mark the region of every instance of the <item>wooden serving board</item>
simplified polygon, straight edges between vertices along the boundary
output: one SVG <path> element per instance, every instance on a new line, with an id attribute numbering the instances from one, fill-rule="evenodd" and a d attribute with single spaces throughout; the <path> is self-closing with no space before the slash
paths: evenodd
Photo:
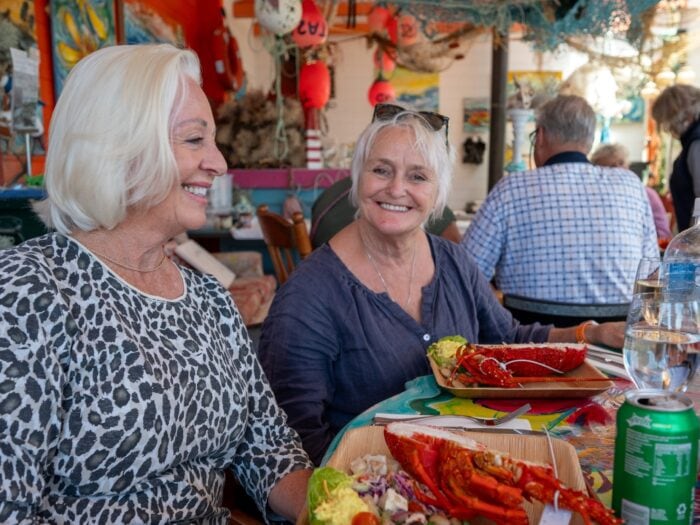
<path id="1" fill-rule="evenodd" d="M 505 398 L 509 399 L 526 398 L 575 398 L 590 397 L 606 391 L 614 385 L 613 381 L 576 381 L 576 378 L 591 377 L 605 379 L 607 376 L 598 370 L 593 364 L 586 360 L 578 367 L 560 376 L 571 378 L 571 382 L 547 382 L 527 383 L 520 387 L 510 388 L 481 386 L 471 387 L 457 387 L 448 385 L 437 364 L 429 358 L 434 377 L 439 387 L 449 392 L 456 397 L 469 398 Z M 577 346 L 572 344 L 566 346 Z"/>
<path id="2" fill-rule="evenodd" d="M 508 453 L 513 457 L 530 461 L 551 464 L 549 449 L 546 436 L 534 435 L 503 434 L 469 431 L 464 433 L 467 437 L 484 444 L 490 448 Z M 353 460 L 366 454 L 379 454 L 390 455 L 384 440 L 384 427 L 369 426 L 349 430 L 343 437 L 327 465 L 348 472 L 349 466 Z M 559 478 L 567 487 L 586 492 L 586 486 L 575 449 L 571 444 L 556 438 L 551 438 Z M 525 502 L 524 506 L 531 524 L 538 524 L 544 506 L 538 502 L 533 503 Z M 584 522 L 579 515 L 574 514 L 571 520 L 572 525 L 580 525 Z M 474 524 L 488 524 L 492 521 L 482 518 L 469 521 Z"/>

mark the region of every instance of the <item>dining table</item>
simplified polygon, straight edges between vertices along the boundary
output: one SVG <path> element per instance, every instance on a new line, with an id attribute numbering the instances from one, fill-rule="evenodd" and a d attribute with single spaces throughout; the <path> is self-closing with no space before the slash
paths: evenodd
<path id="1" fill-rule="evenodd" d="M 438 385 L 434 375 L 425 375 L 407 382 L 403 391 L 369 408 L 350 421 L 333 440 L 321 463 L 327 463 L 345 434 L 349 430 L 373 425 L 375 414 L 394 414 L 398 417 L 413 415 L 466 415 L 484 417 L 497 417 L 512 411 L 526 403 L 530 403 L 531 409 L 514 421 L 526 420 L 531 430 L 511 430 L 524 425 L 515 425 L 501 431 L 511 433 L 540 433 L 564 440 L 576 449 L 584 479 L 590 495 L 611 507 L 613 479 L 613 465 L 616 431 L 615 417 L 618 409 L 625 401 L 625 393 L 636 387 L 628 378 L 611 376 L 610 387 L 590 397 L 558 398 L 556 394 L 551 397 L 528 398 L 517 396 L 510 398 L 499 398 L 459 397 Z M 696 377 L 685 393 L 693 400 L 696 413 L 700 416 L 700 377 Z M 696 482 L 696 493 L 693 525 L 700 525 L 700 483 Z M 488 427 L 492 431 L 498 431 L 498 427 Z"/>

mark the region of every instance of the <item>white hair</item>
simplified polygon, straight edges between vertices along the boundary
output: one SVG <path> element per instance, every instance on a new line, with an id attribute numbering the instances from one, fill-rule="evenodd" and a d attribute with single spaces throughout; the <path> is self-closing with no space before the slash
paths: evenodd
<path id="1" fill-rule="evenodd" d="M 590 151 L 594 141 L 596 125 L 596 114 L 585 99 L 576 95 L 559 95 L 546 103 L 538 109 L 536 119 L 536 126 L 544 128 L 552 141 L 560 144 L 569 143 L 580 145 L 586 152 Z"/>
<path id="2" fill-rule="evenodd" d="M 75 229 L 88 231 L 99 228 L 112 229 L 125 219 L 128 207 L 149 207 L 161 202 L 176 183 L 179 176 L 170 138 L 172 122 L 187 91 L 188 78 L 200 85 L 201 79 L 199 60 L 193 52 L 176 48 L 169 44 L 112 46 L 95 51 L 80 61 L 70 72 L 54 111 L 51 123 L 45 173 L 45 188 L 48 196 L 38 211 L 47 225 L 66 235 Z"/>
<path id="3" fill-rule="evenodd" d="M 452 180 L 452 170 L 454 159 L 454 150 L 447 144 L 445 127 L 437 131 L 433 130 L 419 113 L 405 107 L 403 111 L 388 119 L 378 119 L 369 124 L 361 134 L 356 144 L 351 164 L 352 188 L 350 194 L 351 201 L 358 210 L 359 215 L 359 202 L 358 193 L 359 179 L 363 172 L 363 167 L 380 132 L 386 129 L 399 127 L 412 130 L 415 139 L 412 144 L 406 144 L 407 148 L 415 149 L 437 176 L 437 193 L 434 206 L 426 221 L 438 218 L 442 215 L 447 202 Z"/>

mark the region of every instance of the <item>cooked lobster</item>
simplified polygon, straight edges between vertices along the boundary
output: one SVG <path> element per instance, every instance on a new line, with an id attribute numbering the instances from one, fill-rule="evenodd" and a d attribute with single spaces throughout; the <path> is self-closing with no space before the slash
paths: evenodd
<path id="1" fill-rule="evenodd" d="M 392 423 L 385 428 L 384 437 L 391 453 L 404 469 L 423 485 L 415 484 L 416 497 L 422 502 L 439 508 L 456 518 L 466 520 L 479 516 L 489 518 L 497 524 L 526 525 L 529 519 L 522 505 L 525 499 L 557 504 L 580 514 L 587 525 L 594 521 L 602 525 L 614 525 L 622 523 L 606 506 L 581 492 L 567 488 L 555 476 L 552 467 L 512 458 L 508 454 L 492 450 L 468 437 L 437 428 L 407 423 Z"/>
<path id="2" fill-rule="evenodd" d="M 466 343 L 456 350 L 456 364 L 447 381 L 451 386 L 456 379 L 465 384 L 473 383 L 503 387 L 517 387 L 525 383 L 563 381 L 609 381 L 609 379 L 600 377 L 590 378 L 581 378 L 553 377 L 554 373 L 562 374 L 578 367 L 585 360 L 587 348 L 583 346 L 519 345 L 512 346 L 504 345 L 477 345 Z"/>

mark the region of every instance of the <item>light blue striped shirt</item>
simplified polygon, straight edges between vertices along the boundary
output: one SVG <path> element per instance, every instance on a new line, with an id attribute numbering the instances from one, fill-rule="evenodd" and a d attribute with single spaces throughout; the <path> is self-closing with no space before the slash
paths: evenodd
<path id="1" fill-rule="evenodd" d="M 558 163 L 504 177 L 490 192 L 467 231 L 462 242 L 488 279 L 495 278 L 495 284 L 504 293 L 539 299 L 584 304 L 605 304 L 624 303 L 630 300 L 637 266 L 642 256 L 658 256 L 659 252 L 652 213 L 642 183 L 633 172 L 620 168 L 606 168 L 579 161 Z"/>

